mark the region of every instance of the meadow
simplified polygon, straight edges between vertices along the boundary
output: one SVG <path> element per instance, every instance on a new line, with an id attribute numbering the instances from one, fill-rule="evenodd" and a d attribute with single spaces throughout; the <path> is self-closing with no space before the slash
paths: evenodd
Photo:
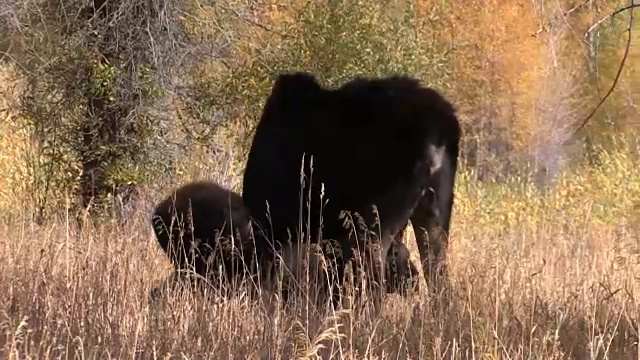
<path id="1" fill-rule="evenodd" d="M 316 316 L 303 300 L 287 311 L 239 296 L 226 301 L 208 301 L 187 291 L 169 293 L 160 307 L 148 302 L 148 292 L 169 274 L 171 267 L 154 239 L 149 222 L 149 208 L 139 207 L 125 225 L 114 221 L 77 229 L 74 221 L 64 215 L 39 226 L 25 213 L 3 221 L 0 233 L 0 296 L 3 358 L 181 358 L 329 358 L 417 358 L 600 359 L 628 359 L 637 358 L 640 305 L 640 251 L 637 200 L 640 193 L 640 176 L 631 160 L 620 154 L 604 154 L 601 169 L 564 174 L 553 189 L 542 191 L 518 178 L 502 184 L 482 184 L 470 179 L 472 175 L 463 165 L 456 187 L 456 201 L 449 253 L 454 290 L 448 299 L 429 298 L 423 282 L 418 296 L 389 295 L 379 318 L 347 308 L 326 318 Z M 210 178 L 230 187 L 239 182 L 239 175 L 220 165 Z M 150 205 L 170 190 L 167 185 L 161 192 L 146 192 Z M 415 262 L 419 259 L 411 230 L 406 237 Z M 234 162 L 227 156 L 223 161 Z"/>
<path id="2" fill-rule="evenodd" d="M 94 49 L 87 46 L 86 21 L 80 17 L 82 2 L 27 2 L 0 0 L 0 275 L 0 359 L 118 358 L 149 359 L 245 358 L 250 359 L 640 359 L 640 238 L 639 103 L 640 27 L 627 10 L 614 21 L 605 17 L 629 1 L 471 0 L 464 2 L 425 0 L 299 2 L 295 0 L 118 2 L 120 9 L 103 30 L 115 38 L 120 54 L 144 64 L 132 69 L 112 59 L 94 62 Z M 448 252 L 452 293 L 430 295 L 422 278 L 419 294 L 387 296 L 379 316 L 352 306 L 322 314 L 301 298 L 285 310 L 277 299 L 249 299 L 246 287 L 233 299 L 209 298 L 187 291 L 170 291 L 156 304 L 149 302 L 149 292 L 171 274 L 172 267 L 153 236 L 150 219 L 154 205 L 184 183 L 207 178 L 240 193 L 249 136 L 270 88 L 274 73 L 298 69 L 315 73 L 325 84 L 336 85 L 355 75 L 412 74 L 443 93 L 456 105 L 464 132 Z M 137 189 L 134 197 L 120 213 L 94 219 L 76 210 L 84 156 L 79 130 L 122 120 L 107 116 L 92 118 L 85 109 L 91 95 L 130 115 L 131 131 L 116 139 L 119 145 L 106 162 L 110 181 Z M 127 6 L 149 3 L 165 5 L 163 12 L 143 14 L 155 30 L 136 31 L 141 15 Z M 573 133 L 619 75 L 613 92 L 579 133 Z M 419 257 L 411 228 L 405 239 L 416 265 Z M 176 56 L 173 46 L 178 47 L 191 56 Z M 18 45 L 6 47 L 5 34 Z M 180 67 L 171 61 L 192 58 Z M 165 67 L 145 67 L 144 61 Z"/>

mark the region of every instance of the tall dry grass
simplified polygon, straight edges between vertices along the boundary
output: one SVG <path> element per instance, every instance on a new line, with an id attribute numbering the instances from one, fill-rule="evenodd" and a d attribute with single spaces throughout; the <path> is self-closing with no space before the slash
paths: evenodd
<path id="1" fill-rule="evenodd" d="M 456 358 L 513 359 L 632 359 L 638 356 L 638 327 L 640 323 L 640 253 L 638 207 L 640 196 L 640 175 L 635 168 L 636 162 L 621 149 L 618 154 L 601 153 L 601 168 L 563 174 L 553 189 L 540 190 L 528 182 L 512 178 L 512 183 L 480 184 L 470 180 L 473 174 L 463 166 L 457 185 L 450 258 L 454 290 L 450 299 L 428 298 L 423 282 L 420 294 L 407 297 L 389 295 L 378 318 L 349 308 L 329 316 L 316 315 L 301 299 L 290 309 L 278 308 L 278 303 L 253 300 L 241 295 L 227 300 L 205 299 L 189 292 L 168 292 L 164 300 L 153 306 L 148 300 L 148 292 L 169 274 L 171 267 L 152 236 L 148 205 L 158 201 L 174 184 L 164 184 L 160 190 L 149 190 L 136 213 L 125 226 L 112 221 L 79 229 L 64 214 L 41 227 L 32 222 L 25 205 L 24 213 L 2 221 L 0 232 L 0 324 L 3 336 L 0 347 L 2 358 L 148 358 L 351 358 L 452 359 Z M 227 154 L 207 176 L 231 187 L 240 182 L 235 159 Z M 417 251 L 410 231 L 407 240 L 416 261 Z"/>

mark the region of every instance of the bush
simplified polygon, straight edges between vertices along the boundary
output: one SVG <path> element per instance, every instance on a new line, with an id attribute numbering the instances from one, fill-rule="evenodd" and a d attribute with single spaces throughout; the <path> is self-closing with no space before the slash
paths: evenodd
<path id="1" fill-rule="evenodd" d="M 385 76 L 395 74 L 405 74 L 420 78 L 424 83 L 442 91 L 447 89 L 450 78 L 450 69 L 446 43 L 434 37 L 428 40 L 423 36 L 431 26 L 437 26 L 437 16 L 441 9 L 434 8 L 430 17 L 422 18 L 411 3 L 394 8 L 392 3 L 384 1 L 357 2 L 325 0 L 310 2 L 302 9 L 295 9 L 290 21 L 282 21 L 275 25 L 266 43 L 256 50 L 249 50 L 247 57 L 232 64 L 207 98 L 234 111 L 226 115 L 239 121 L 239 127 L 245 135 L 239 138 L 239 146 L 248 151 L 248 142 L 252 134 L 253 126 L 260 115 L 263 104 L 271 88 L 271 82 L 276 74 L 283 72 L 304 71 L 312 73 L 327 86 L 337 86 L 356 76 Z"/>

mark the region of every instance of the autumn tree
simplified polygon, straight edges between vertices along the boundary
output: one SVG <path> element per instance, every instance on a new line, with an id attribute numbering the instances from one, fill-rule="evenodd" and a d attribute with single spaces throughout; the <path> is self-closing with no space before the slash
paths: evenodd
<path id="1" fill-rule="evenodd" d="M 5 60 L 15 65 L 24 82 L 17 111 L 32 131 L 39 149 L 37 158 L 39 173 L 34 176 L 34 186 L 38 193 L 36 201 L 39 213 L 42 217 L 49 201 L 62 189 L 72 189 L 77 196 L 76 204 L 82 209 L 102 210 L 118 198 L 123 205 L 134 192 L 136 183 L 152 181 L 158 168 L 170 167 L 170 156 L 180 148 L 164 140 L 163 133 L 173 122 L 176 103 L 189 103 L 190 99 L 181 95 L 190 92 L 183 76 L 204 58 L 223 57 L 222 50 L 233 41 L 233 30 L 200 26 L 200 32 L 193 32 L 188 19 L 198 19 L 195 15 L 185 20 L 185 14 L 194 14 L 204 6 L 214 7 L 206 2 L 193 3 L 179 0 L 92 0 L 17 2 L 1 0 L 0 22 L 5 41 Z"/>

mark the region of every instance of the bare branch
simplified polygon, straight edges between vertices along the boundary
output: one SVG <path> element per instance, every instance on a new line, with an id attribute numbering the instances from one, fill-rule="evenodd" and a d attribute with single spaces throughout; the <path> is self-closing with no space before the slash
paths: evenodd
<path id="1" fill-rule="evenodd" d="M 583 128 L 599 109 L 606 100 L 613 92 L 619 80 L 626 62 L 630 49 L 632 38 L 632 30 L 634 19 L 634 13 L 633 8 L 640 7 L 640 4 L 635 4 L 633 0 L 630 0 L 631 4 L 625 7 L 618 9 L 596 23 L 587 31 L 587 34 L 597 27 L 607 19 L 625 11 L 630 10 L 629 26 L 627 30 L 627 40 L 625 48 L 625 51 L 616 75 L 610 88 L 605 95 L 577 129 L 574 133 L 574 135 Z"/>
<path id="2" fill-rule="evenodd" d="M 574 12 L 580 9 L 591 2 L 591 0 L 586 0 L 581 3 L 580 3 L 573 7 L 565 11 L 561 14 L 559 15 L 563 18 L 565 18 Z M 548 31 L 548 30 L 551 26 L 551 21 L 548 21 L 547 24 L 546 24 L 539 28 L 536 32 L 531 35 L 532 37 L 536 37 L 543 32 Z"/>
<path id="3" fill-rule="evenodd" d="M 631 4 L 625 7 L 616 10 L 603 18 L 599 20 L 594 24 L 585 32 L 584 36 L 585 40 L 589 35 L 592 32 L 597 28 L 605 21 L 625 11 L 630 10 L 637 7 L 640 7 L 640 4 L 636 4 L 631 0 Z M 631 16 L 633 19 L 633 11 L 631 11 Z M 632 20 L 631 23 L 633 22 Z"/>

